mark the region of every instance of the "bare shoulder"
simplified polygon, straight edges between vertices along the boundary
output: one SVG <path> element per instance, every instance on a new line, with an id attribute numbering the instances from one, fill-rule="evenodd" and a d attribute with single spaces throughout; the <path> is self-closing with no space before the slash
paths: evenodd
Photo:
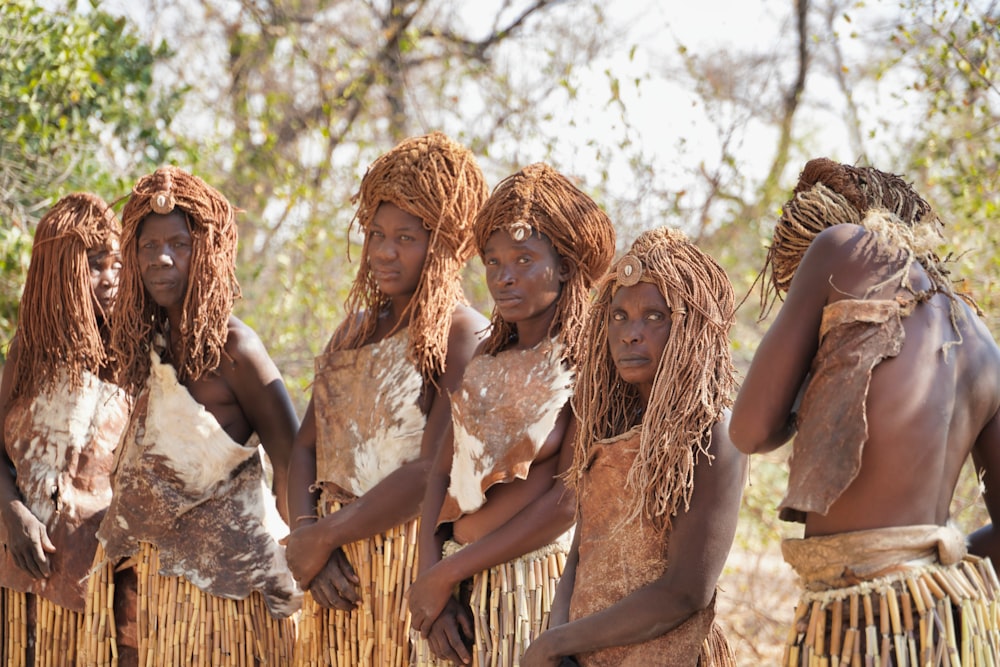
<path id="1" fill-rule="evenodd" d="M 224 368 L 234 371 L 241 376 L 246 373 L 264 376 L 267 381 L 277 375 L 277 370 L 268 352 L 258 334 L 249 326 L 235 316 L 230 316 L 228 324 L 227 338 L 225 346 L 225 357 L 222 362 Z"/>
<path id="2" fill-rule="evenodd" d="M 482 313 L 470 306 L 465 304 L 458 304 L 453 312 L 450 335 L 453 336 L 457 335 L 462 337 L 473 336 L 478 340 L 485 338 L 490 322 Z"/>

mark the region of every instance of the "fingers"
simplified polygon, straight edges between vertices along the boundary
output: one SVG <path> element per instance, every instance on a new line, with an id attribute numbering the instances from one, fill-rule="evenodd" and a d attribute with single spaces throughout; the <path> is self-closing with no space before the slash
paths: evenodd
<path id="1" fill-rule="evenodd" d="M 456 664 L 469 664 L 471 658 L 458 629 L 453 617 L 449 614 L 443 614 L 435 622 L 428 637 L 428 643 L 431 649 L 439 659 L 446 660 Z"/>
<path id="2" fill-rule="evenodd" d="M 345 579 L 356 585 L 360 584 L 360 580 L 353 567 L 342 550 L 336 551 L 332 560 L 335 560 L 338 566 L 340 572 Z"/>
<path id="3" fill-rule="evenodd" d="M 355 607 L 354 603 L 342 597 L 330 581 L 324 578 L 317 577 L 313 583 L 309 590 L 315 601 L 321 606 L 328 609 L 336 609 L 344 611 L 350 611 Z"/>
<path id="4" fill-rule="evenodd" d="M 331 560 L 320 575 L 332 583 L 334 588 L 340 597 L 350 602 L 352 607 L 361 600 L 357 588 L 358 578 L 349 564 L 345 559 L 337 558 Z M 348 568 L 345 573 L 344 567 Z"/>

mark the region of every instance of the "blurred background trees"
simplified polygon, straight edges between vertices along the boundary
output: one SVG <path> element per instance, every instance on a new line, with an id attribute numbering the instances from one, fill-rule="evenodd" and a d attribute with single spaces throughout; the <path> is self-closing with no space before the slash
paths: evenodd
<path id="1" fill-rule="evenodd" d="M 997 235 L 989 232 L 1000 202 L 1000 101 L 995 64 L 1000 61 L 999 9 L 995 0 L 906 0 L 881 4 L 847 0 L 765 0 L 706 4 L 704 12 L 672 13 L 665 2 L 580 0 L 150 0 L 142 4 L 121 0 L 9 0 L 0 6 L 0 342 L 11 337 L 34 224 L 50 203 L 72 189 L 90 189 L 112 201 L 127 195 L 134 178 L 168 161 L 193 170 L 241 207 L 239 275 L 244 293 L 237 313 L 258 331 L 283 372 L 301 412 L 307 399 L 313 360 L 341 316 L 342 299 L 355 271 L 359 245 L 348 229 L 353 216 L 352 196 L 370 160 L 407 135 L 439 129 L 474 149 L 491 184 L 531 161 L 545 160 L 577 180 L 616 220 L 622 249 L 643 229 L 668 223 L 682 228 L 724 263 L 739 293 L 748 295 L 732 338 L 737 362 L 745 367 L 767 322 L 758 322 L 757 294 L 750 291 L 764 258 L 771 227 L 805 160 L 820 155 L 904 174 L 930 200 L 948 226 L 949 239 L 941 254 L 955 258 L 954 276 L 978 299 L 994 332 L 1000 315 L 993 293 L 1000 270 Z M 784 473 L 782 454 L 754 461 L 739 538 L 744 555 L 770 559 L 780 531 L 772 514 Z M 746 606 L 745 651 L 762 661 L 768 633 L 791 612 L 750 602 Z M 971 477 L 955 508 L 971 525 L 983 520 Z M 476 259 L 467 270 L 467 293 L 479 308 L 491 307 Z"/>

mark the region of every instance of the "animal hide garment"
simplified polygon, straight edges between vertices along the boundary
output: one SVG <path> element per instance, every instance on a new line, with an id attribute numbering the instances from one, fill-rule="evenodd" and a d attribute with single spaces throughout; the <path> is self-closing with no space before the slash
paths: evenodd
<path id="1" fill-rule="evenodd" d="M 426 418 L 419 406 L 423 382 L 415 366 L 407 358 L 408 335 L 403 331 L 387 339 L 352 350 L 334 351 L 329 349 L 316 359 L 313 404 L 316 417 L 317 439 L 317 483 L 331 483 L 357 497 L 364 494 L 403 464 L 419 457 Z"/>
<path id="2" fill-rule="evenodd" d="M 259 448 L 243 446 L 231 440 L 215 419 L 177 380 L 175 370 L 154 353 L 150 377 L 137 402 L 119 453 L 114 478 L 114 498 L 97 534 L 112 561 L 134 555 L 143 541 L 158 547 L 161 576 L 182 576 L 207 593 L 228 599 L 245 599 L 254 589 L 262 594 L 272 614 L 283 619 L 300 608 L 302 595 L 293 579 L 278 540 L 289 533 L 266 483 Z"/>
<path id="3" fill-rule="evenodd" d="M 127 421 L 128 403 L 123 390 L 84 371 L 81 388 L 73 389 L 64 375 L 35 398 L 24 397 L 11 404 L 4 426 L 7 454 L 16 469 L 16 482 L 24 503 L 45 526 L 57 552 L 50 554 L 51 574 L 47 579 L 35 580 L 15 565 L 6 548 L 0 561 L 0 587 L 37 594 L 65 608 L 82 614 L 85 604 L 86 578 L 91 567 L 97 546 L 96 530 L 112 498 L 110 478 L 116 448 Z M 0 541 L 7 542 L 3 525 L 0 521 Z"/>
<path id="4" fill-rule="evenodd" d="M 562 346 L 549 340 L 531 349 L 503 351 L 494 356 L 482 355 L 473 358 L 467 366 L 460 389 L 451 397 L 454 438 L 454 448 L 449 489 L 439 518 L 441 522 L 453 521 L 480 508 L 485 501 L 485 492 L 493 485 L 527 477 L 532 463 L 554 427 L 560 412 L 572 394 L 573 375 L 562 360 Z"/>

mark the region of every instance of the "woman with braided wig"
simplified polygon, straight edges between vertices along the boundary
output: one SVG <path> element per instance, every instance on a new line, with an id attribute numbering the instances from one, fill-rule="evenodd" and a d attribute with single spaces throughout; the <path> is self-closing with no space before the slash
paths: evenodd
<path id="1" fill-rule="evenodd" d="M 440 448 L 424 500 L 420 544 L 420 575 L 408 595 L 414 626 L 427 640 L 419 645 L 421 665 L 439 659 L 457 663 L 500 666 L 517 665 L 527 645 L 545 629 L 554 592 L 565 561 L 575 508 L 558 475 L 569 467 L 576 430 L 569 403 L 582 340 L 581 331 L 594 281 L 606 270 L 614 255 L 615 233 L 610 219 L 591 198 L 551 167 L 536 162 L 499 183 L 473 226 L 476 245 L 485 268 L 487 285 L 495 302 L 491 332 L 466 370 L 461 387 L 452 398 L 452 429 Z"/>
<path id="2" fill-rule="evenodd" d="M 298 420 L 280 374 L 254 331 L 231 314 L 239 289 L 235 276 L 237 241 L 235 210 L 223 195 L 199 178 L 177 167 L 163 167 L 137 180 L 123 210 L 121 287 L 110 330 L 120 384 L 137 398 L 116 458 L 112 502 L 97 532 L 109 561 L 134 568 L 138 582 L 137 634 L 140 664 L 227 665 L 288 664 L 294 641 L 293 615 L 302 600 L 278 542 L 288 531 L 267 483 L 258 438 L 274 467 L 274 491 L 284 498 L 286 465 Z"/>
<path id="3" fill-rule="evenodd" d="M 521 664 L 527 666 L 571 664 L 616 667 L 736 665 L 734 656 L 714 618 L 716 584 L 732 543 L 746 470 L 746 458 L 733 447 L 727 436 L 728 406 L 735 383 L 727 336 L 734 316 L 734 291 L 723 269 L 676 230 L 661 228 L 644 232 L 602 280 L 582 338 L 586 343 L 572 403 L 581 425 L 567 484 L 577 492 L 577 526 L 573 546 L 553 606 L 551 628 L 530 646 Z"/>
<path id="4" fill-rule="evenodd" d="M 1000 538 L 990 525 L 965 538 L 949 522 L 950 505 L 963 464 L 970 454 L 983 478 L 990 517 L 1000 517 L 996 478 L 1000 473 L 1000 352 L 972 302 L 955 293 L 947 270 L 933 249 L 941 240 L 941 221 L 904 179 L 871 167 L 852 167 L 821 158 L 807 162 L 776 226 L 765 269 L 770 279 L 761 304 L 784 292 L 786 300 L 758 348 L 735 404 L 730 431 L 735 444 L 746 453 L 773 451 L 794 436 L 787 492 L 779 508 L 782 519 L 804 522 L 804 538 L 784 540 L 781 551 L 805 587 L 787 642 L 783 664 L 930 664 L 995 665 L 1000 657 L 997 598 L 1000 591 L 990 560 L 968 554 L 1000 557 Z"/>
<path id="5" fill-rule="evenodd" d="M 108 322 L 118 285 L 120 224 L 109 205 L 96 195 L 80 192 L 62 197 L 38 222 L 20 308 L 17 332 L 11 344 L 0 387 L 0 540 L 0 663 L 7 665 L 76 665 L 111 657 L 111 634 L 91 632 L 86 613 L 95 581 L 108 581 L 111 574 L 107 567 L 88 577 L 98 546 L 95 531 L 111 499 L 110 475 L 116 446 L 127 420 L 127 396 L 111 380 L 112 358 L 108 351 Z"/>
<path id="6" fill-rule="evenodd" d="M 471 152 L 439 132 L 406 139 L 372 163 L 361 181 L 355 220 L 365 236 L 360 266 L 346 304 L 347 315 L 316 362 L 313 394 L 296 441 L 290 470 L 289 507 L 296 526 L 288 541 L 287 552 L 292 571 L 307 594 L 295 664 L 409 665 L 409 619 L 404 596 L 415 575 L 418 514 L 434 449 L 448 423 L 449 397 L 489 322 L 466 303 L 459 274 L 472 252 L 471 223 L 487 195 L 485 180 Z"/>

